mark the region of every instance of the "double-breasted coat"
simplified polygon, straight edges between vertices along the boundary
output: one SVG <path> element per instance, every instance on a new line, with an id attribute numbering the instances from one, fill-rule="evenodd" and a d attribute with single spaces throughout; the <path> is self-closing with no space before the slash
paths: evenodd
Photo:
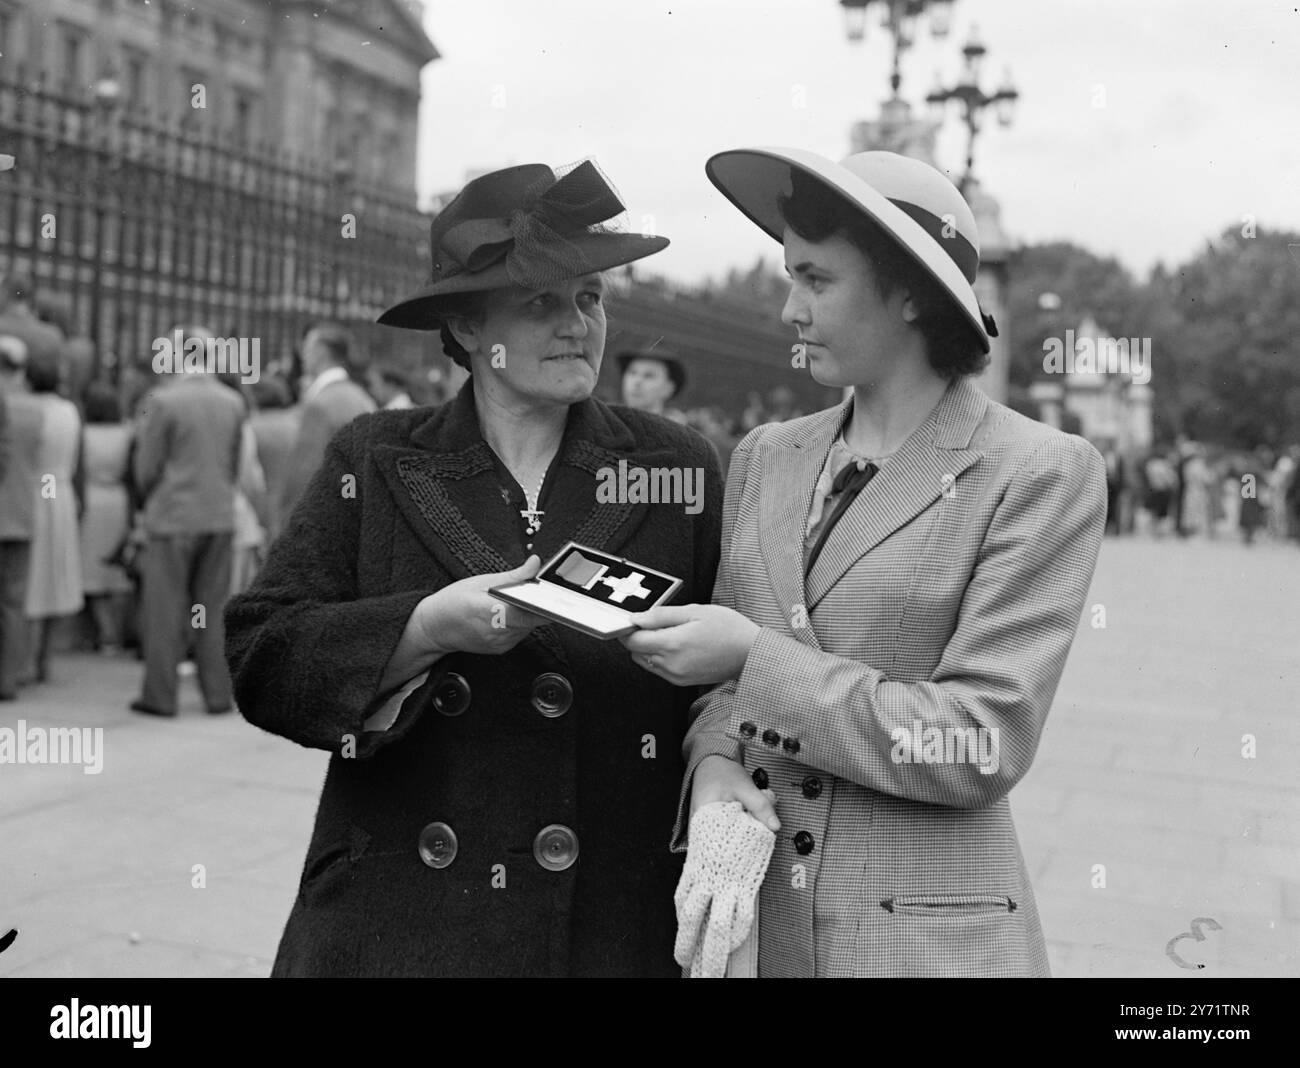
<path id="1" fill-rule="evenodd" d="M 542 626 L 504 656 L 451 654 L 438 661 L 387 731 L 364 731 L 363 725 L 387 700 L 378 683 L 409 616 L 423 597 L 459 579 L 519 567 L 528 556 L 521 525 L 478 428 L 471 382 L 446 406 L 364 414 L 339 432 L 252 588 L 231 601 L 226 614 L 227 648 L 239 707 L 248 721 L 304 745 L 333 751 L 297 896 L 274 962 L 274 975 L 675 976 L 673 895 L 681 860 L 668 848 L 683 767 L 680 748 L 694 691 L 679 689 L 636 667 L 619 641 L 599 641 L 560 625 Z M 533 550 L 545 561 L 571 539 L 683 578 L 673 603 L 707 601 L 717 564 L 722 488 L 716 458 L 705 439 L 662 418 L 588 400 L 572 407 Z M 703 478 L 703 506 L 610 499 L 597 491 L 605 472 L 622 460 L 631 468 L 693 468 Z"/>
<path id="2" fill-rule="evenodd" d="M 715 599 L 762 625 L 740 675 L 700 698 L 685 746 L 688 768 L 674 842 L 685 841 L 691 777 L 703 757 L 717 753 L 743 762 L 759 783 L 775 791 L 782 826 L 759 899 L 758 967 L 760 976 L 1045 975 L 1048 971 L 1045 943 L 1006 795 L 1030 767 L 1083 608 L 1101 542 L 1105 516 L 1105 466 L 1093 446 L 992 403 L 968 378 L 954 380 L 936 407 L 845 511 L 805 580 L 804 537 L 815 482 L 853 402 L 805 418 L 759 427 L 744 439 L 733 456 L 724 506 L 723 544 Z"/>

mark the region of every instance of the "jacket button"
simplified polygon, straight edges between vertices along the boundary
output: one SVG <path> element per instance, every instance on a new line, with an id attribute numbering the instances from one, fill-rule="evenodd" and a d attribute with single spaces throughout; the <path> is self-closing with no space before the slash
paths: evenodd
<path id="1" fill-rule="evenodd" d="M 795 835 L 793 840 L 796 852 L 801 855 L 807 855 L 813 852 L 815 845 L 814 837 L 808 831 L 800 831 Z"/>
<path id="2" fill-rule="evenodd" d="M 470 706 L 471 690 L 468 682 L 461 674 L 449 673 L 435 688 L 432 698 L 433 705 L 441 715 L 452 717 L 461 715 Z"/>
<path id="3" fill-rule="evenodd" d="M 554 673 L 545 673 L 535 679 L 532 686 L 531 703 L 534 709 L 547 718 L 555 718 L 563 715 L 571 707 L 573 695 L 572 685 L 564 676 Z"/>
<path id="4" fill-rule="evenodd" d="M 764 744 L 770 747 L 775 747 L 781 743 L 780 734 L 773 729 L 768 729 L 763 732 L 762 736 L 762 740 Z"/>
<path id="5" fill-rule="evenodd" d="M 798 754 L 800 747 L 798 739 L 788 737 L 782 741 L 782 748 L 792 755 Z"/>
<path id="6" fill-rule="evenodd" d="M 752 778 L 757 788 L 761 790 L 768 788 L 769 778 L 767 773 L 764 768 L 759 767 L 752 773 Z"/>
<path id="7" fill-rule="evenodd" d="M 568 827 L 558 824 L 552 824 L 542 829 L 535 838 L 533 845 L 534 856 L 540 866 L 551 871 L 564 871 L 574 864 L 578 856 L 579 846 L 576 834 Z"/>
<path id="8" fill-rule="evenodd" d="M 441 822 L 432 822 L 425 826 L 419 836 L 419 853 L 423 862 L 431 868 L 440 869 L 448 867 L 455 859 L 458 849 L 457 837 L 448 824 Z"/>
<path id="9" fill-rule="evenodd" d="M 756 735 L 757 731 L 756 725 L 751 722 L 745 721 L 740 724 L 739 729 L 739 733 L 746 738 L 752 738 Z"/>
<path id="10" fill-rule="evenodd" d="M 809 775 L 802 780 L 801 787 L 803 795 L 808 799 L 815 799 L 819 797 L 822 792 L 823 787 L 819 778 L 815 776 Z"/>

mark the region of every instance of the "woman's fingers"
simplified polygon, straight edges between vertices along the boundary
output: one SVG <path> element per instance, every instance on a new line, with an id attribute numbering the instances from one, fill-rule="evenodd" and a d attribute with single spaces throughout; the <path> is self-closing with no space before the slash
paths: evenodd
<path id="1" fill-rule="evenodd" d="M 652 631 L 639 631 L 626 635 L 621 640 L 624 645 L 633 656 L 639 655 L 646 656 L 656 654 L 663 654 L 669 651 L 669 643 L 662 632 Z"/>
<path id="2" fill-rule="evenodd" d="M 693 621 L 696 617 L 694 610 L 697 606 L 687 605 L 685 606 L 661 606 L 652 608 L 645 612 L 631 614 L 630 621 L 643 630 L 654 630 L 676 626 Z"/>
<path id="3" fill-rule="evenodd" d="M 737 790 L 737 799 L 751 816 L 763 823 L 774 833 L 779 831 L 781 825 L 775 810 L 775 793 L 769 789 L 760 791 L 750 780 L 747 788 L 743 787 Z"/>

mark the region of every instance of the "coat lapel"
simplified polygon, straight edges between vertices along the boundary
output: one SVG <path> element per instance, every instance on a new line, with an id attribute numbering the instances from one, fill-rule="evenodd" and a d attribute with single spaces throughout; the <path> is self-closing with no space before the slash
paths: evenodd
<path id="1" fill-rule="evenodd" d="M 786 443 L 769 448 L 762 455 L 759 537 L 760 547 L 772 590 L 796 638 L 820 649 L 812 628 L 805 623 L 808 607 L 804 593 L 803 572 L 805 530 L 813 491 L 832 442 L 839 432 L 850 409 L 851 401 L 809 417 L 798 434 Z"/>
<path id="2" fill-rule="evenodd" d="M 857 497 L 827 537 L 821 553 L 806 581 L 807 603 L 810 611 L 860 558 L 931 505 L 941 495 L 954 493 L 957 477 L 979 459 L 983 453 L 967 447 L 988 403 L 987 397 L 964 376 L 954 381 L 929 415 Z M 814 483 L 827 451 L 822 448 L 812 479 Z"/>
<path id="3" fill-rule="evenodd" d="M 520 518 L 501 490 L 490 450 L 479 429 L 471 379 L 452 400 L 415 427 L 407 444 L 376 447 L 374 456 L 396 506 L 422 543 L 454 578 L 507 570 L 522 564 L 513 532 Z M 622 420 L 604 404 L 590 399 L 572 407 L 561 447 L 561 458 L 533 550 L 544 562 L 570 540 L 616 552 L 638 527 L 649 506 L 648 502 L 601 501 L 596 494 L 604 471 L 617 471 L 621 459 L 631 466 L 672 466 L 676 457 L 671 451 L 645 449 Z"/>

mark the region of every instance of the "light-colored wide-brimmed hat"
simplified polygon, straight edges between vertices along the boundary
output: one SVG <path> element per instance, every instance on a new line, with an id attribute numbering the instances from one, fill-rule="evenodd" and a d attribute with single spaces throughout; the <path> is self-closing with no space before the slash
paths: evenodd
<path id="1" fill-rule="evenodd" d="M 708 178 L 735 206 L 773 238 L 782 242 L 786 224 L 778 204 L 778 196 L 792 196 L 796 174 L 830 189 L 874 222 L 920 265 L 963 312 L 986 353 L 998 331 L 992 318 L 981 310 L 973 287 L 980 260 L 979 239 L 972 211 L 956 187 L 942 173 L 922 161 L 890 152 L 876 151 L 853 154 L 838 163 L 809 151 L 786 148 L 746 148 L 717 153 L 705 164 Z"/>

